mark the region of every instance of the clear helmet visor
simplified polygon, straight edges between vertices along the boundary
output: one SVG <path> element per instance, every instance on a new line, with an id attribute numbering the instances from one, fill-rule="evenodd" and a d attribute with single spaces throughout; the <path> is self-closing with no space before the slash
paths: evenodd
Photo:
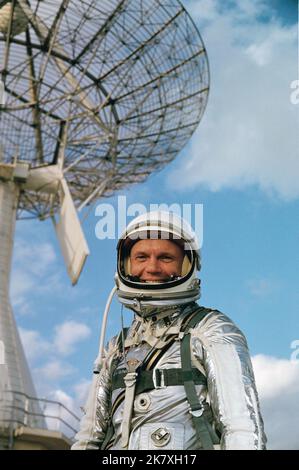
<path id="1" fill-rule="evenodd" d="M 120 241 L 118 249 L 118 273 L 122 281 L 128 286 L 141 289 L 154 289 L 169 288 L 185 282 L 194 270 L 196 262 L 196 256 L 190 244 L 184 240 L 177 238 L 171 233 L 164 231 L 144 231 L 136 234 L 132 237 L 129 236 L 125 239 Z"/>

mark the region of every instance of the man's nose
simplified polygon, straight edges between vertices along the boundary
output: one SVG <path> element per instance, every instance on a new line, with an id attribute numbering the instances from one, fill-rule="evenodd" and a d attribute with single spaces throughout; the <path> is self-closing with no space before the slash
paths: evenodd
<path id="1" fill-rule="evenodd" d="M 153 272 L 160 272 L 159 260 L 155 257 L 157 256 L 151 256 L 148 260 L 148 262 L 146 267 L 147 271 L 152 273 Z"/>

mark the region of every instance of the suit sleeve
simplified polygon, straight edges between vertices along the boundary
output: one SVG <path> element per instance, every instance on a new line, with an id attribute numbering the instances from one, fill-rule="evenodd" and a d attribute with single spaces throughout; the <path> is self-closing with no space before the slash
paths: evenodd
<path id="1" fill-rule="evenodd" d="M 110 342 L 106 351 L 103 366 L 99 374 L 93 374 L 93 377 L 85 407 L 85 413 L 80 424 L 80 429 L 75 437 L 76 441 L 72 447 L 72 450 L 99 450 L 101 447 L 105 437 L 109 422 L 110 417 L 111 397 L 111 374 L 112 362 L 116 352 L 116 338 L 113 338 Z"/>
<path id="2" fill-rule="evenodd" d="M 208 388 L 208 396 L 213 412 L 217 427 L 221 433 L 221 449 L 226 450 L 244 449 L 242 450 L 260 450 L 265 449 L 266 441 L 252 365 L 246 340 L 243 334 L 229 318 L 219 312 L 213 311 L 192 331 L 191 340 L 192 352 L 195 358 L 200 361 L 206 371 Z"/>

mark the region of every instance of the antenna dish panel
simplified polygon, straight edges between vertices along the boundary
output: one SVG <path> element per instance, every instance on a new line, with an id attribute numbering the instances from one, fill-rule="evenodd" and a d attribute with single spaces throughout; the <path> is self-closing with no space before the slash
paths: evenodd
<path id="1" fill-rule="evenodd" d="M 53 220 L 59 242 L 69 276 L 73 285 L 77 283 L 87 257 L 89 255 L 89 251 L 73 201 L 66 181 L 62 178 L 60 189 L 61 206 L 60 213 L 60 217 L 58 223 L 53 216 Z"/>

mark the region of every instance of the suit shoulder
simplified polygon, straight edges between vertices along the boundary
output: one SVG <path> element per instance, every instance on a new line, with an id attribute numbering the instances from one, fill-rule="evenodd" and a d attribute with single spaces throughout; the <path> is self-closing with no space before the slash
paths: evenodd
<path id="1" fill-rule="evenodd" d="M 212 340 L 216 341 L 231 342 L 232 339 L 237 340 L 241 342 L 246 344 L 246 340 L 244 334 L 231 318 L 222 312 L 216 309 L 210 308 L 206 308 L 207 311 L 205 317 L 200 321 L 197 324 L 193 329 L 194 333 L 198 332 L 199 333 L 204 335 Z"/>

